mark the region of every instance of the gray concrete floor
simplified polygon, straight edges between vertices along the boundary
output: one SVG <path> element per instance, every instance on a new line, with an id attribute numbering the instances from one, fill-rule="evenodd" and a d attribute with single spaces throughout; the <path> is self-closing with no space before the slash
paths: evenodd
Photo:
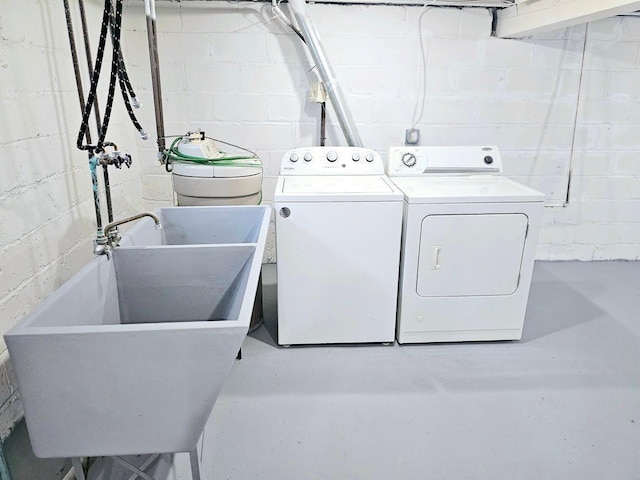
<path id="1" fill-rule="evenodd" d="M 272 265 L 265 268 L 265 324 L 245 341 L 243 360 L 236 363 L 206 429 L 203 445 L 203 480 L 232 479 L 296 480 L 305 479 L 518 479 L 640 479 L 640 263 L 607 262 L 603 263 L 540 263 L 536 265 L 523 339 L 519 342 L 401 346 L 364 346 L 280 348 L 275 345 L 275 274 Z M 183 456 L 178 456 L 169 478 L 189 478 Z"/>

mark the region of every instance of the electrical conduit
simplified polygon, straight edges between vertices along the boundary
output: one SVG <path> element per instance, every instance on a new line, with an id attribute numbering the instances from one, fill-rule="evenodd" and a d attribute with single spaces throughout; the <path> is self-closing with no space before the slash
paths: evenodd
<path id="1" fill-rule="evenodd" d="M 363 147 L 363 144 L 339 84 L 336 78 L 310 15 L 307 13 L 305 0 L 287 0 L 305 40 L 305 42 L 314 61 L 317 67 L 321 78 L 325 86 L 327 93 L 336 113 L 340 125 L 346 140 L 349 146 Z"/>

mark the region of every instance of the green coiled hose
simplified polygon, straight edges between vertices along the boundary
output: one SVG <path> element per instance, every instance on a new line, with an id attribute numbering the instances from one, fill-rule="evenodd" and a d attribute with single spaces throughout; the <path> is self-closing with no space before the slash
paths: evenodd
<path id="1" fill-rule="evenodd" d="M 174 162 L 196 163 L 202 165 L 227 166 L 232 167 L 245 167 L 262 168 L 262 164 L 257 155 L 247 156 L 238 155 L 234 156 L 225 154 L 224 151 L 222 157 L 214 159 L 210 159 L 186 155 L 180 152 L 177 147 L 178 143 L 182 140 L 182 137 L 177 137 L 172 143 L 166 153 L 167 160 Z M 247 162 L 238 162 L 242 160 L 247 160 Z M 252 162 L 248 162 L 251 160 L 256 160 Z"/>

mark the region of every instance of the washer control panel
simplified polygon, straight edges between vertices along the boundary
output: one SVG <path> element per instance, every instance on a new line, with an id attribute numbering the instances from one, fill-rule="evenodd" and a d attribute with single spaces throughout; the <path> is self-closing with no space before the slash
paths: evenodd
<path id="1" fill-rule="evenodd" d="M 387 170 L 388 176 L 413 176 L 427 174 L 444 174 L 448 175 L 455 174 L 465 175 L 476 174 L 502 174 L 502 164 L 499 150 L 496 146 L 430 147 L 417 147 L 405 146 L 403 147 L 392 147 L 389 151 Z"/>
<path id="2" fill-rule="evenodd" d="M 376 151 L 360 147 L 307 147 L 288 151 L 284 156 L 281 163 L 280 175 L 303 175 L 307 176 L 328 175 L 384 175 L 384 164 L 381 157 Z"/>

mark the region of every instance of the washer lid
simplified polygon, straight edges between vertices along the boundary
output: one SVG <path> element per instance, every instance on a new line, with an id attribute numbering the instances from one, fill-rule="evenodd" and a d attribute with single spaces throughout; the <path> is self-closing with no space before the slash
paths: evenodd
<path id="1" fill-rule="evenodd" d="M 276 193 L 277 200 L 300 201 L 378 201 L 401 200 L 403 195 L 386 176 L 298 176 L 286 177 L 280 176 L 278 182 Z"/>
<path id="2" fill-rule="evenodd" d="M 477 175 L 475 176 L 444 176 L 394 177 L 392 180 L 405 195 L 406 201 L 411 204 L 436 203 L 475 203 L 518 202 L 542 202 L 545 198 L 545 194 L 502 176 L 492 175 Z"/>

